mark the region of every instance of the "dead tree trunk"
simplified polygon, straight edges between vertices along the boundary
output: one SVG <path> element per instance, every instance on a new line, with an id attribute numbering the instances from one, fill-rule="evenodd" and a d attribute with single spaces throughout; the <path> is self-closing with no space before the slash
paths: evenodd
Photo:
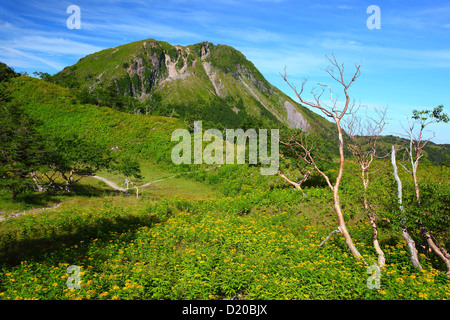
<path id="1" fill-rule="evenodd" d="M 294 188 L 298 190 L 302 190 L 300 184 L 296 182 L 291 180 L 284 175 L 281 171 L 277 171 L 279 172 L 277 174 L 287 182 L 293 186 L 294 186 Z"/>
<path id="2" fill-rule="evenodd" d="M 383 251 L 380 246 L 378 239 L 378 230 L 376 222 L 376 218 L 371 205 L 369 204 L 369 200 L 367 194 L 368 179 L 364 178 L 367 173 L 363 168 L 362 176 L 363 176 L 363 183 L 364 187 L 363 194 L 363 199 L 365 210 L 370 222 L 372 230 L 373 236 L 373 241 L 374 247 L 378 255 L 378 260 L 377 260 L 379 268 L 382 268 L 385 264 L 386 260 L 385 255 Z"/>
<path id="3" fill-rule="evenodd" d="M 419 222 L 419 228 L 421 233 L 423 237 L 426 241 L 428 245 L 444 262 L 447 268 L 447 276 L 450 277 L 450 257 L 447 252 L 445 252 L 439 247 L 434 243 L 431 236 L 427 230 L 421 222 Z"/>
<path id="4" fill-rule="evenodd" d="M 415 244 L 415 242 L 408 233 L 406 221 L 406 217 L 404 217 L 404 210 L 402 202 L 402 183 L 399 177 L 396 162 L 396 151 L 394 146 L 392 146 L 391 160 L 392 162 L 394 176 L 398 186 L 397 190 L 397 194 L 399 205 L 400 212 L 402 216 L 401 220 L 400 220 L 402 232 L 402 236 L 405 240 L 407 244 L 410 255 L 411 261 L 414 267 L 422 269 L 421 265 L 418 258 L 418 253 Z"/>
<path id="5" fill-rule="evenodd" d="M 308 170 L 307 172 L 299 182 L 297 182 L 293 181 L 288 178 L 287 178 L 280 170 L 276 173 L 287 182 L 293 186 L 297 190 L 303 191 L 301 187 L 301 186 L 309 177 L 311 173 Z"/>
<path id="6" fill-rule="evenodd" d="M 327 240 L 329 240 L 333 234 L 342 232 L 338 229 L 337 229 L 333 231 L 317 246 L 319 247 L 323 246 Z"/>
<path id="7" fill-rule="evenodd" d="M 426 126 L 432 123 L 444 122 L 446 123 L 450 121 L 450 118 L 442 112 L 444 106 L 440 106 L 431 110 L 420 111 L 414 110 L 412 118 L 419 122 L 420 127 L 417 139 L 414 139 L 413 133 L 415 124 L 413 121 L 412 125 L 408 120 L 409 130 L 406 130 L 409 137 L 409 148 L 408 152 L 411 164 L 411 173 L 413 178 L 417 208 L 423 209 L 420 197 L 420 189 L 419 189 L 417 173 L 419 161 L 423 156 L 423 149 L 431 139 L 431 136 L 428 140 L 423 139 L 423 132 Z M 419 219 L 417 222 L 421 234 L 427 244 L 444 262 L 447 268 L 447 274 L 450 278 L 450 257 L 446 250 L 439 245 L 438 241 L 434 242 L 432 236 L 426 228 L 423 222 Z"/>
<path id="8" fill-rule="evenodd" d="M 378 237 L 378 230 L 376 222 L 376 217 L 368 195 L 368 188 L 371 174 L 377 173 L 380 169 L 372 171 L 368 171 L 373 163 L 377 153 L 377 144 L 378 138 L 384 128 L 386 111 L 383 111 L 377 111 L 379 118 L 378 120 L 368 117 L 369 121 L 362 121 L 361 118 L 353 114 L 351 120 L 347 122 L 345 128 L 349 138 L 347 147 L 351 152 L 360 169 L 360 177 L 363 187 L 363 201 L 365 213 L 369 219 L 372 229 L 374 247 L 378 255 L 377 261 L 380 269 L 385 265 L 385 255 L 379 244 Z"/>
<path id="9" fill-rule="evenodd" d="M 343 235 L 347 245 L 354 257 L 365 262 L 362 256 L 359 252 L 354 244 L 350 235 L 347 229 L 340 202 L 339 195 L 339 188 L 342 178 L 344 167 L 344 145 L 342 132 L 340 124 L 341 120 L 348 111 L 351 102 L 349 97 L 348 90 L 351 85 L 360 75 L 360 65 L 355 65 L 356 70 L 351 80 L 346 83 L 344 79 L 344 66 L 338 63 L 333 55 L 333 59 L 327 58 L 333 66 L 326 69 L 327 73 L 342 86 L 345 96 L 345 104 L 342 110 L 338 110 L 337 103 L 333 98 L 333 93 L 329 85 L 318 84 L 323 88 L 322 93 L 318 94 L 314 90 L 310 91 L 314 98 L 315 102 L 305 101 L 302 96 L 306 81 L 303 82 L 300 92 L 298 92 L 294 85 L 288 81 L 286 71 L 283 77 L 284 81 L 293 89 L 300 102 L 305 104 L 311 107 L 319 109 L 324 115 L 333 119 L 336 127 L 339 143 L 338 147 L 339 151 L 339 170 L 334 186 L 331 182 L 328 176 L 318 168 L 311 153 L 305 145 L 297 144 L 304 150 L 305 154 L 301 158 L 306 162 L 314 167 L 316 171 L 324 177 L 333 194 L 334 209 L 338 219 L 338 229 Z M 321 101 L 321 97 L 326 88 L 328 88 L 332 105 L 331 108 Z M 335 72 L 337 69 L 337 75 Z"/>

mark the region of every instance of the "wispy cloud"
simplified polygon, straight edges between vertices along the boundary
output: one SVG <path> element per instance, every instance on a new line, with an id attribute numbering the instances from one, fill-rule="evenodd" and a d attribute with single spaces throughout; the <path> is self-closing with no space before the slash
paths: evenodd
<path id="1" fill-rule="evenodd" d="M 36 68 L 36 64 L 42 64 L 50 67 L 55 70 L 61 70 L 65 65 L 54 60 L 55 59 L 43 58 L 36 54 L 27 53 L 16 49 L 4 47 L 0 47 L 2 51 L 0 54 L 0 61 L 2 61 L 9 65 L 14 66 L 20 68 L 32 68 L 32 67 Z"/>
<path id="2" fill-rule="evenodd" d="M 6 63 L 18 68 L 29 68 L 33 66 L 36 68 L 40 66 L 49 67 L 55 72 L 63 69 L 66 65 L 64 61 L 70 56 L 79 58 L 88 54 L 105 49 L 98 46 L 63 38 L 48 37 L 37 35 L 35 36 L 25 36 L 3 42 L 0 46 L 0 59 Z"/>
<path id="3" fill-rule="evenodd" d="M 249 27 L 244 30 L 236 28 L 229 28 L 219 27 L 216 31 L 226 37 L 230 38 L 233 42 L 256 43 L 256 44 L 267 43 L 281 42 L 288 39 L 281 35 L 275 32 L 266 30 L 261 28 Z"/>
<path id="4" fill-rule="evenodd" d="M 353 9 L 353 7 L 348 5 L 338 5 L 337 8 L 343 10 L 349 10 Z"/>
<path id="5" fill-rule="evenodd" d="M 84 43 L 75 41 L 69 39 L 39 36 L 23 36 L 23 37 L 6 42 L 2 47 L 39 52 L 45 52 L 51 55 L 86 55 L 93 52 L 99 51 L 106 48 L 104 48 L 94 45 Z"/>

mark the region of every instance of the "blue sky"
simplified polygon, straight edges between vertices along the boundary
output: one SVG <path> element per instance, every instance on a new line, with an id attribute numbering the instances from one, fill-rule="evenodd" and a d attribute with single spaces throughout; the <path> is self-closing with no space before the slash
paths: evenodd
<path id="1" fill-rule="evenodd" d="M 54 74 L 66 66 L 74 64 L 85 55 L 104 49 L 148 38 L 166 41 L 174 45 L 187 45 L 204 41 L 230 45 L 241 51 L 258 68 L 268 81 L 290 96 L 294 94 L 278 74 L 286 67 L 290 80 L 300 86 L 304 78 L 308 79 L 308 91 L 317 82 L 333 84 L 334 91 L 338 93 L 339 88 L 324 70 L 330 64 L 324 56 L 334 54 L 339 62 L 344 63 L 347 77 L 352 75 L 355 63 L 362 63 L 361 75 L 349 91 L 352 97 L 370 110 L 374 108 L 387 108 L 387 125 L 383 134 L 402 134 L 401 122 L 406 127 L 406 118 L 415 109 L 430 109 L 442 104 L 450 114 L 450 2 L 446 0 L 427 1 L 403 0 L 380 1 L 318 0 L 299 1 L 289 0 L 186 0 L 80 1 L 61 1 L 7 0 L 0 3 L 0 60 L 20 72 L 42 71 Z M 436 143 L 450 143 L 450 124 L 435 124 L 429 127 Z M 66 10 L 71 4 L 79 5 L 81 12 L 81 29 L 68 29 L 66 23 L 70 15 Z M 366 9 L 371 5 L 377 5 L 381 11 L 380 29 L 369 29 L 365 23 L 371 15 Z"/>

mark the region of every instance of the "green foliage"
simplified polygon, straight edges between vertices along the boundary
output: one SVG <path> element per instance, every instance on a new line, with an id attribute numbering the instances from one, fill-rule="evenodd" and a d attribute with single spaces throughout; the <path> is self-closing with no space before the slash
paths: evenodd
<path id="1" fill-rule="evenodd" d="M 53 82 L 53 79 L 51 75 L 50 74 L 45 72 L 40 72 L 37 71 L 33 72 L 33 74 L 41 79 L 41 80 L 49 82 Z"/>
<path id="2" fill-rule="evenodd" d="M 68 133 L 113 149 L 119 158 L 125 152 L 130 156 L 167 164 L 171 163 L 171 149 L 176 143 L 171 141 L 171 135 L 174 129 L 185 127 L 184 123 L 175 119 L 122 113 L 112 109 L 88 104 L 79 104 L 77 99 L 68 89 L 33 78 L 23 76 L 12 80 L 7 89 L 13 100 L 22 105 L 33 118 L 43 122 L 40 131 L 44 134 L 50 133 L 56 137 L 60 135 L 64 136 Z"/>
<path id="3" fill-rule="evenodd" d="M 448 232 L 450 224 L 449 216 L 450 190 L 450 185 L 447 180 L 443 181 L 441 177 L 448 177 L 450 173 L 449 168 L 430 164 L 422 164 L 418 174 L 419 184 L 421 195 L 422 208 L 418 209 L 414 189 L 414 184 L 409 173 L 400 168 L 399 175 L 403 185 L 403 204 L 404 212 L 400 212 L 397 195 L 397 186 L 392 173 L 392 168 L 388 162 L 386 166 L 380 161 L 376 161 L 373 166 L 382 170 L 371 176 L 367 194 L 376 217 L 381 241 L 387 243 L 396 243 L 400 240 L 401 228 L 400 219 L 406 218 L 408 230 L 416 243 L 419 253 L 428 254 L 424 247 L 425 243 L 418 229 L 418 221 L 422 221 L 427 229 L 444 248 L 449 248 L 450 240 Z M 367 220 L 364 214 L 362 180 L 356 175 L 345 174 L 340 189 L 344 213 L 354 220 Z M 434 255 L 427 257 L 435 268 L 441 270 L 446 268 Z M 347 160 L 346 167 L 348 172 L 356 172 L 357 165 Z M 365 244 L 369 245 L 372 241 L 371 232 L 367 232 Z M 420 263 L 425 263 L 424 258 Z"/>
<path id="4" fill-rule="evenodd" d="M 3 82 L 10 80 L 12 78 L 20 76 L 20 74 L 16 73 L 12 68 L 8 66 L 4 63 L 0 62 L 0 83 Z"/>
<path id="5" fill-rule="evenodd" d="M 76 89 L 70 89 L 78 99 L 79 103 L 84 104 L 94 104 L 100 106 L 105 106 L 125 112 L 135 112 L 142 108 L 141 102 L 137 99 L 133 97 L 123 95 L 118 92 L 111 86 L 106 88 L 98 87 L 91 91 L 86 88 Z"/>
<path id="6" fill-rule="evenodd" d="M 131 158 L 127 156 L 122 159 L 121 159 L 119 163 L 114 169 L 118 171 L 126 177 L 134 177 L 139 179 L 143 179 L 143 176 L 141 175 L 141 171 L 139 162 L 135 159 L 131 159 Z"/>
<path id="7" fill-rule="evenodd" d="M 443 113 L 443 105 L 439 105 L 439 106 L 435 108 L 432 110 L 423 110 L 421 111 L 413 110 L 413 116 L 412 118 L 416 120 L 420 120 L 422 124 L 422 129 L 426 124 L 424 123 L 428 120 L 430 120 L 437 123 L 440 122 L 444 122 L 446 123 L 450 121 L 450 119 L 447 114 Z"/>
<path id="8" fill-rule="evenodd" d="M 10 183 L 15 196 L 25 190 L 27 186 L 34 185 L 28 173 L 35 171 L 47 171 L 60 172 L 66 183 L 66 190 L 79 179 L 73 174 L 89 175 L 101 168 L 107 168 L 113 157 L 119 157 L 124 152 L 135 158 L 153 160 L 162 163 L 171 163 L 170 152 L 174 144 L 170 140 L 171 132 L 178 127 L 183 127 L 183 123 L 177 123 L 170 119 L 154 117 L 142 117 L 124 114 L 107 108 L 101 108 L 90 105 L 79 105 L 76 98 L 67 89 L 33 78 L 23 76 L 12 80 L 3 89 L 2 96 L 8 96 L 12 102 L 8 102 L 8 108 L 2 108 L 5 113 L 0 121 L 5 121 L 2 148 L 8 148 L 8 143 L 17 147 L 21 145 L 28 162 L 12 161 L 11 154 L 4 154 L 5 167 L 22 163 L 25 167 L 8 170 L 8 179 L 1 179 Z M 47 165 L 46 169 L 36 166 L 34 162 Z M 35 126 L 33 122 L 40 122 L 40 126 Z M 18 104 L 24 107 L 18 108 Z"/>
<path id="9" fill-rule="evenodd" d="M 37 130 L 38 122 L 30 117 L 24 108 L 20 107 L 16 102 L 9 102 L 9 94 L 2 92 L 0 95 L 2 99 L 0 102 L 0 186 L 10 191 L 13 199 L 26 190 L 32 182 L 30 174 L 42 168 L 46 164 L 45 160 L 45 156 L 47 149 L 43 142 L 43 138 Z"/>
<path id="10" fill-rule="evenodd" d="M 84 138 L 70 133 L 65 135 L 59 135 L 50 141 L 52 149 L 47 155 L 47 161 L 53 171 L 59 172 L 66 182 L 66 191 L 69 191 L 70 185 L 80 180 L 81 178 L 75 180 L 74 173 L 81 175 L 81 177 L 94 174 L 96 171 L 109 168 L 113 158 L 111 150 L 103 145 L 96 142 L 87 142 Z"/>
<path id="11" fill-rule="evenodd" d="M 191 124 L 195 121 L 202 120 L 204 129 L 214 128 L 221 130 L 226 128 L 233 129 L 241 128 L 244 130 L 265 128 L 267 129 L 279 127 L 280 123 L 275 117 L 266 110 L 263 117 L 257 118 L 249 115 L 242 105 L 242 100 L 235 101 L 232 97 L 222 98 L 214 96 L 207 100 L 200 99 L 195 104 L 174 104 L 162 105 L 158 103 L 152 111 L 152 115 L 169 116 L 173 117 L 175 111 L 186 123 Z M 233 108 L 237 108 L 240 112 L 233 111 Z"/>
<path id="12" fill-rule="evenodd" d="M 381 288 L 371 290 L 366 285 L 370 275 L 363 264 L 354 260 L 348 252 L 343 238 L 337 235 L 322 248 L 316 247 L 326 234 L 325 230 L 312 225 L 315 217 L 314 210 L 298 211 L 294 208 L 302 202 L 295 190 L 281 190 L 255 193 L 230 198 L 189 201 L 180 198 L 168 199 L 146 205 L 139 210 L 126 210 L 109 206 L 96 211 L 78 210 L 57 214 L 30 215 L 1 224 L 0 251 L 8 254 L 2 258 L 0 295 L 2 299 L 212 299 L 229 299 L 234 296 L 245 299 L 446 299 L 450 294 L 450 284 L 445 276 L 425 263 L 426 270 L 419 272 L 409 268 L 407 250 L 403 244 L 383 245 L 389 263 L 381 271 Z M 81 267 L 81 289 L 68 289 L 65 284 L 70 275 L 66 271 L 69 264 Z M 370 229 L 368 223 L 362 223 L 349 229 L 358 239 Z M 369 246 L 357 240 L 356 244 L 368 261 L 374 256 Z"/>

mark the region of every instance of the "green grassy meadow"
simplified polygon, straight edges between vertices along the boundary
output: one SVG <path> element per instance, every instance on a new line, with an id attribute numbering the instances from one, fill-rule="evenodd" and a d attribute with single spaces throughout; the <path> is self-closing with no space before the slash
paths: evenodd
<path id="1" fill-rule="evenodd" d="M 297 191 L 286 189 L 263 190 L 231 196 L 224 196 L 213 186 L 182 177 L 166 180 L 168 185 L 145 191 L 139 199 L 117 195 L 90 197 L 77 196 L 64 200 L 60 207 L 38 213 L 32 213 L 0 223 L 2 261 L 0 295 L 2 299 L 226 299 L 234 298 L 243 299 L 448 299 L 450 295 L 450 283 L 443 270 L 425 255 L 421 254 L 424 271 L 415 270 L 410 264 L 405 243 L 391 233 L 382 237 L 382 245 L 387 257 L 387 264 L 381 271 L 380 289 L 369 289 L 367 283 L 371 274 L 363 263 L 354 259 L 341 236 L 335 236 L 322 247 L 317 246 L 335 225 L 328 190 L 314 187 L 305 189 L 306 198 Z M 370 262 L 376 259 L 371 240 L 369 222 L 359 215 L 349 219 L 350 231 L 366 261 Z M 70 275 L 67 271 L 69 265 L 80 266 L 81 289 L 69 289 L 67 285 Z"/>

